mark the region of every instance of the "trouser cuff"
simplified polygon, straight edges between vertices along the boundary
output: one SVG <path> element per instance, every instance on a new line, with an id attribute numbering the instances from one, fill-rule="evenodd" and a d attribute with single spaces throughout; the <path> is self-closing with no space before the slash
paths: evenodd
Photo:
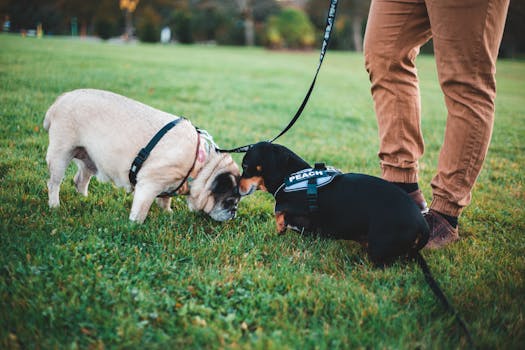
<path id="1" fill-rule="evenodd" d="M 411 183 L 418 183 L 418 174 L 416 169 L 408 169 L 396 168 L 382 165 L 382 175 L 383 179 L 390 182 Z"/>
<path id="2" fill-rule="evenodd" d="M 456 205 L 458 204 L 452 203 L 443 198 L 438 197 L 434 195 L 431 203 L 430 208 L 431 209 L 443 214 L 451 216 L 458 217 L 461 213 L 463 209 L 463 207 Z"/>

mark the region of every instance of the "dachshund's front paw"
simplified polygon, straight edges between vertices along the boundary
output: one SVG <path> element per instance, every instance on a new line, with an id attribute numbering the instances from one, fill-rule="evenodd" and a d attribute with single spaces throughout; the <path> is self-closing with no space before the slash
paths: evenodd
<path id="1" fill-rule="evenodd" d="M 284 212 L 275 212 L 275 216 L 277 232 L 280 234 L 284 234 L 286 230 L 287 226 L 285 220 L 285 216 Z"/>

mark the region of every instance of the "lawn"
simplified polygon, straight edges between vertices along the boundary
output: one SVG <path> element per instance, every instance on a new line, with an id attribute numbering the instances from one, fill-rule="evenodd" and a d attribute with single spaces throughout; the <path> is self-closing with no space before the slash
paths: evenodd
<path id="1" fill-rule="evenodd" d="M 398 263 L 384 270 L 374 268 L 356 243 L 301 236 L 292 232 L 278 237 L 274 229 L 272 196 L 260 192 L 241 200 L 238 218 L 222 224 L 188 210 L 184 198 L 176 197 L 172 215 L 153 206 L 144 225 L 130 224 L 128 218 L 132 195 L 107 183 L 92 182 L 86 199 L 75 192 L 72 179 L 75 170 L 72 164 L 62 185 L 60 209 L 50 210 L 47 205 L 47 170 L 45 160 L 47 134 L 41 125 L 45 112 L 59 94 L 76 88 L 87 87 L 112 90 L 171 113 L 188 117 L 194 124 L 209 131 L 221 147 L 233 147 L 273 137 L 282 129 L 297 109 L 309 85 L 318 61 L 318 52 L 273 52 L 262 49 L 204 46 L 128 45 L 62 38 L 35 39 L 0 34 L 0 348 L 125 348 L 346 349 L 352 348 L 425 349 L 465 348 L 468 343 L 461 329 L 431 293 L 418 266 Z M 460 219 L 460 242 L 443 250 L 423 252 L 441 287 L 469 326 L 478 348 L 519 349 L 525 348 L 525 217 L 524 213 L 525 61 L 499 61 L 496 121 L 491 148 L 473 194 L 473 200 Z M 346 171 L 379 175 L 377 129 L 362 55 L 355 53 L 329 51 L 309 104 L 295 127 L 278 141 L 310 161 L 323 161 Z M 422 86 L 423 128 L 427 150 L 421 162 L 421 185 L 428 200 L 432 197 L 429 183 L 435 170 L 444 130 L 446 112 L 432 57 L 423 56 L 417 59 Z"/>

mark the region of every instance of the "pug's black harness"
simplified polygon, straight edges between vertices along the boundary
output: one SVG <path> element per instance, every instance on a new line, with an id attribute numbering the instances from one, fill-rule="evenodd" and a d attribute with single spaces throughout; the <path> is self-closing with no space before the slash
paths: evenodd
<path id="1" fill-rule="evenodd" d="M 149 156 L 152 150 L 167 132 L 178 124 L 182 120 L 186 120 L 185 118 L 181 117 L 170 122 L 157 132 L 144 148 L 141 149 L 132 163 L 128 176 L 131 184 L 135 186 L 137 182 L 137 176 L 139 171 Z M 200 146 L 200 132 L 198 128 L 195 128 L 198 134 L 195 156 L 191 167 L 182 181 L 176 188 L 168 192 L 164 192 L 158 195 L 158 197 L 170 197 L 175 196 L 177 192 L 184 184 L 188 179 L 195 166 Z"/>

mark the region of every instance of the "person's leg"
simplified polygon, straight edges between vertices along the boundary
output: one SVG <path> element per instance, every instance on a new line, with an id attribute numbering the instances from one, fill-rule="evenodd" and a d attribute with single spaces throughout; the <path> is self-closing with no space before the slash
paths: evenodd
<path id="1" fill-rule="evenodd" d="M 437 175 L 432 179 L 433 198 L 430 208 L 434 211 L 453 217 L 458 217 L 463 208 L 470 203 L 472 189 L 479 173 L 486 155 L 492 132 L 494 117 L 494 103 L 496 91 L 495 76 L 496 61 L 505 21 L 509 0 L 426 0 L 430 20 L 439 79 L 445 98 L 448 113 L 444 141 L 440 154 Z"/>
<path id="2" fill-rule="evenodd" d="M 430 25 L 424 0 L 399 1 L 389 0 L 372 0 L 365 36 L 364 49 L 365 63 L 371 82 L 371 90 L 378 124 L 380 143 L 379 156 L 382 169 L 382 175 L 385 180 L 398 183 L 418 183 L 418 161 L 424 150 L 424 145 L 420 127 L 420 98 L 417 73 L 415 62 L 420 46 L 430 38 Z"/>

